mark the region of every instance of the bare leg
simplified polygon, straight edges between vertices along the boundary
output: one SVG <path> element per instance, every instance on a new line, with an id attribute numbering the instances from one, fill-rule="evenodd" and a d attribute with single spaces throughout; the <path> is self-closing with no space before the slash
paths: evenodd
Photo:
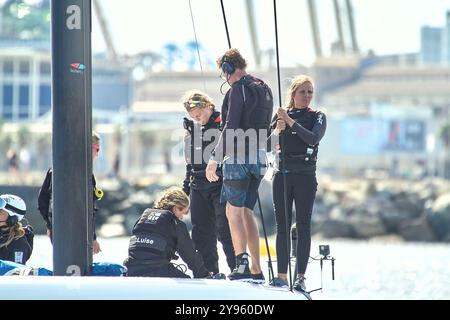
<path id="1" fill-rule="evenodd" d="M 244 225 L 244 207 L 236 207 L 232 205 L 227 202 L 226 207 L 226 212 L 229 224 L 235 255 L 237 256 L 245 252 L 246 252 L 247 242 L 247 234 L 246 229 Z"/>
<path id="2" fill-rule="evenodd" d="M 245 207 L 244 214 L 244 224 L 247 234 L 248 246 L 251 258 L 251 273 L 256 274 L 261 273 L 260 256 L 260 250 L 259 233 L 257 224 L 253 214 L 253 211 Z"/>

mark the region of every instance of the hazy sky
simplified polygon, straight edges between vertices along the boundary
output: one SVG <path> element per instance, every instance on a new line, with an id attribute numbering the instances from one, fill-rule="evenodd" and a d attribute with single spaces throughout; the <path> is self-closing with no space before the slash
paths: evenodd
<path id="1" fill-rule="evenodd" d="M 446 11 L 450 9 L 450 0 L 353 0 L 354 12 L 358 43 L 363 52 L 372 49 L 378 54 L 417 52 L 420 46 L 420 28 L 424 25 L 443 27 L 446 19 Z M 159 52 L 166 43 L 173 42 L 181 46 L 194 39 L 188 0 L 100 0 L 117 50 L 121 54 L 152 51 Z M 281 65 L 310 64 L 314 58 L 314 53 L 306 0 L 277 0 L 280 59 Z M 220 4 L 220 0 L 191 0 L 198 38 L 206 50 L 202 59 L 214 59 L 227 49 L 227 42 Z M 232 46 L 237 47 L 252 64 L 252 55 L 249 32 L 244 4 L 244 0 L 224 0 Z M 254 0 L 259 45 L 263 50 L 275 47 L 273 8 L 273 0 Z M 329 52 L 330 44 L 337 39 L 332 0 L 316 0 L 320 26 L 322 46 L 325 53 Z M 94 15 L 93 32 L 93 43 L 94 53 L 105 49 L 104 42 L 95 16 Z"/>

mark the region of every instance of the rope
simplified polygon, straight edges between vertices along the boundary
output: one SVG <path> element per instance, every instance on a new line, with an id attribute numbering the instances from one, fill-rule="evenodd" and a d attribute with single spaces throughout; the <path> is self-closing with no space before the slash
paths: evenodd
<path id="1" fill-rule="evenodd" d="M 287 184 L 285 168 L 285 150 L 284 146 L 285 140 L 280 134 L 281 151 L 282 157 L 282 171 L 283 177 L 284 199 L 284 210 L 286 225 L 286 233 L 287 253 L 287 257 L 290 257 L 290 227 L 288 227 L 288 219 L 287 208 L 288 204 L 287 195 Z M 278 32 L 277 23 L 277 19 L 276 0 L 273 0 L 274 12 L 275 37 L 276 47 L 277 74 L 278 85 L 279 101 L 279 106 L 282 107 L 281 92 L 280 67 L 279 60 Z M 289 260 L 288 266 L 290 290 L 293 291 L 291 264 Z"/>
<path id="2" fill-rule="evenodd" d="M 219 1 L 221 2 L 222 13 L 223 15 L 224 23 L 226 31 L 227 39 L 228 43 L 228 47 L 231 48 L 231 44 L 229 32 L 227 23 L 225 10 L 224 7 L 223 0 Z"/>
<path id="3" fill-rule="evenodd" d="M 204 73 L 202 65 L 202 62 L 199 47 L 197 35 L 195 25 L 193 14 L 193 12 L 191 4 L 191 0 L 188 0 L 191 18 L 193 29 L 196 45 L 197 52 L 200 66 L 202 76 L 204 92 L 206 93 L 206 85 Z"/>
<path id="4" fill-rule="evenodd" d="M 261 222 L 263 226 L 264 235 L 266 247 L 268 253 L 269 265 L 269 269 L 270 275 L 273 280 L 274 276 L 272 262 L 269 248 L 267 236 L 265 227 L 263 215 L 262 208 L 258 191 L 257 196 L 259 209 L 261 217 Z M 229 48 L 231 48 L 231 44 L 229 32 L 227 24 L 226 16 L 224 7 L 223 2 L 223 0 L 221 0 L 221 4 L 224 21 L 228 43 Z M 222 88 L 225 83 L 223 83 L 220 89 L 221 93 L 222 92 Z"/>
<path id="5" fill-rule="evenodd" d="M 266 248 L 268 256 L 269 262 L 269 270 L 271 278 L 273 279 L 275 278 L 274 275 L 271 257 L 270 251 L 268 243 L 267 235 L 264 221 L 261 203 L 259 193 L 257 195 L 258 204 L 261 217 L 261 221 L 262 223 L 264 236 L 265 240 Z"/>

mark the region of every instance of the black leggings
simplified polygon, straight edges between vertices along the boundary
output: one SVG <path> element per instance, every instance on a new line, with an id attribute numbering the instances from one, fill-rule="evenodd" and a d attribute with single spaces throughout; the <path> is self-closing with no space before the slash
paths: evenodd
<path id="1" fill-rule="evenodd" d="M 292 221 L 292 208 L 293 202 L 295 199 L 297 235 L 297 270 L 299 274 L 305 274 L 310 253 L 311 241 L 311 218 L 313 206 L 317 189 L 317 182 L 315 174 L 311 175 L 289 173 L 286 174 L 287 190 L 287 198 L 288 208 L 287 212 L 289 224 L 289 232 Z M 277 227 L 276 245 L 278 273 L 287 273 L 288 251 L 290 256 L 290 248 L 287 247 L 286 220 L 284 206 L 284 193 L 283 174 L 278 171 L 274 176 L 272 185 L 273 191 L 273 198 Z"/>
<path id="2" fill-rule="evenodd" d="M 192 227 L 192 239 L 196 248 L 200 253 L 204 261 L 205 267 L 209 272 L 218 273 L 219 271 L 218 263 L 217 240 L 221 242 L 230 270 L 233 270 L 235 266 L 235 255 L 228 221 L 225 210 L 225 204 L 220 204 L 220 197 L 221 187 L 217 188 L 211 188 L 208 190 L 198 190 L 191 188 L 190 199 L 190 206 Z"/>

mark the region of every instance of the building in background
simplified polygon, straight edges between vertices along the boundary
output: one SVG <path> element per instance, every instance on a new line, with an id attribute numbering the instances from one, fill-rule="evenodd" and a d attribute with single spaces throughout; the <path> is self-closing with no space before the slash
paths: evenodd
<path id="1" fill-rule="evenodd" d="M 450 66 L 450 11 L 447 11 L 446 20 L 446 25 L 444 26 L 442 43 L 443 41 L 443 49 L 442 47 L 443 57 L 444 63 L 449 66 Z"/>
<path id="2" fill-rule="evenodd" d="M 421 37 L 420 60 L 421 64 L 426 65 L 434 64 L 435 65 L 445 65 L 450 66 L 450 11 L 447 11 L 446 16 L 446 23 L 444 27 L 437 27 L 423 26 L 421 29 Z"/>
<path id="3" fill-rule="evenodd" d="M 442 28 L 424 26 L 421 29 L 421 44 L 420 59 L 422 64 L 442 64 L 442 46 L 443 32 Z"/>
<path id="4" fill-rule="evenodd" d="M 51 56 L 48 42 L 17 40 L 0 40 L 0 115 L 4 121 L 22 121 L 35 120 L 47 114 L 51 109 Z M 116 65 L 102 59 L 93 59 L 93 110 L 116 112 L 131 105 L 133 98 L 133 82 L 129 68 Z"/>

